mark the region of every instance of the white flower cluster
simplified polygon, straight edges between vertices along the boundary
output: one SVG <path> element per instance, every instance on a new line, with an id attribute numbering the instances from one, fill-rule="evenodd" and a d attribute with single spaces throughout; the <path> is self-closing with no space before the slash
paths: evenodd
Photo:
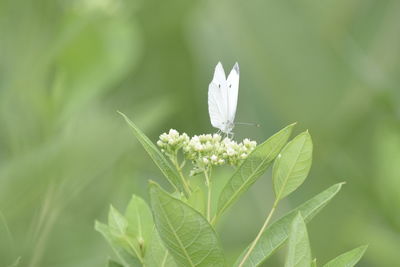
<path id="1" fill-rule="evenodd" d="M 160 135 L 158 142 L 157 140 L 157 144 L 161 149 L 161 151 L 169 156 L 177 155 L 176 154 L 179 149 L 183 148 L 183 147 L 187 146 L 190 140 L 189 136 L 185 133 L 181 134 L 179 134 L 179 132 L 174 129 L 170 129 L 169 133 L 164 133 Z"/>
<path id="2" fill-rule="evenodd" d="M 195 136 L 191 138 L 188 145 L 183 148 L 186 158 L 196 162 L 201 162 L 206 165 L 220 165 L 227 164 L 235 166 L 237 165 L 248 156 L 248 155 L 256 146 L 256 142 L 246 139 L 242 142 L 238 143 L 231 139 L 226 137 L 227 138 L 222 139 L 221 135 L 217 134 L 207 134 L 205 135 Z"/>
<path id="3" fill-rule="evenodd" d="M 223 138 L 218 134 L 210 134 L 196 135 L 191 138 L 190 139 L 186 133 L 180 134 L 175 130 L 171 129 L 168 134 L 164 133 L 160 135 L 160 139 L 156 144 L 163 150 L 161 151 L 169 156 L 177 153 L 178 150 L 182 148 L 185 159 L 191 160 L 194 165 L 194 169 L 191 174 L 206 170 L 208 167 L 227 164 L 234 166 L 238 165 L 253 151 L 256 146 L 256 142 L 246 139 L 239 143 L 227 137 Z"/>

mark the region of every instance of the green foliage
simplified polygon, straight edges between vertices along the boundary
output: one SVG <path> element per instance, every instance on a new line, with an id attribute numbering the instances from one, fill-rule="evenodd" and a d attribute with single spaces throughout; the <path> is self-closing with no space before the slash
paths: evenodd
<path id="1" fill-rule="evenodd" d="M 127 226 L 126 233 L 130 238 L 134 240 L 134 245 L 141 254 L 144 255 L 147 248 L 148 242 L 152 239 L 153 225 L 154 225 L 152 215 L 150 209 L 145 201 L 141 198 L 135 195 L 133 195 L 126 209 L 125 213 L 125 217 L 128 224 Z"/>
<path id="2" fill-rule="evenodd" d="M 288 239 L 288 235 L 291 223 L 297 214 L 301 213 L 307 223 L 332 200 L 340 190 L 343 184 L 337 184 L 330 187 L 312 198 L 282 217 L 272 224 L 266 230 L 262 235 L 258 243 L 251 254 L 249 255 L 249 259 L 244 266 L 257 266 L 261 264 L 279 248 L 281 247 L 284 242 Z M 244 253 L 236 260 L 236 266 L 243 259 Z"/>
<path id="3" fill-rule="evenodd" d="M 150 187 L 151 205 L 154 215 L 155 224 L 161 238 L 176 262 L 178 266 L 225 266 L 225 261 L 224 256 L 214 229 L 212 227 L 202 215 L 183 202 L 174 198 L 160 188 L 157 184 L 151 183 Z"/>
<path id="4" fill-rule="evenodd" d="M 297 136 L 284 147 L 274 164 L 272 177 L 277 201 L 278 201 L 285 197 L 295 190 L 303 183 L 307 176 L 311 167 L 312 159 L 312 142 L 308 131 Z"/>
<path id="5" fill-rule="evenodd" d="M 145 266 L 164 267 L 175 267 L 177 266 L 173 258 L 163 244 L 156 229 L 154 229 L 151 241 L 146 253 L 144 261 L 145 261 Z"/>
<path id="6" fill-rule="evenodd" d="M 368 246 L 362 246 L 342 254 L 325 264 L 324 267 L 352 267 L 356 265 L 359 261 L 365 252 Z"/>
<path id="7" fill-rule="evenodd" d="M 127 123 L 131 128 L 133 133 L 138 140 L 142 145 L 146 151 L 150 156 L 170 183 L 174 188 L 179 190 L 188 194 L 188 188 L 185 189 L 183 184 L 176 169 L 174 169 L 168 161 L 157 148 L 143 132 L 123 113 L 119 112 L 124 118 Z"/>
<path id="8" fill-rule="evenodd" d="M 126 235 L 126 231 L 128 226 L 128 222 L 126 218 L 121 214 L 112 206 L 111 205 L 108 219 L 109 228 L 115 236 L 122 236 Z"/>
<path id="9" fill-rule="evenodd" d="M 134 121 L 154 142 L 160 132 L 172 127 L 191 133 L 210 132 L 211 128 L 206 109 L 207 85 L 216 61 L 220 60 L 227 66 L 239 60 L 241 71 L 237 120 L 260 123 L 260 128 L 236 126 L 234 138 L 249 137 L 261 142 L 289 121 L 296 120 L 311 131 L 315 148 L 312 172 L 306 185 L 284 199 L 276 211 L 282 214 L 331 184 L 346 180 L 348 184 L 326 210 L 311 226 L 313 249 L 321 266 L 338 252 L 365 243 L 371 244 L 360 266 L 397 267 L 400 248 L 400 163 L 400 141 L 399 110 L 400 104 L 399 1 L 391 0 L 367 1 L 227 1 L 91 0 L 1 0 L 0 8 L 0 210 L 8 224 L 11 236 L 0 230 L 0 266 L 8 266 L 21 255 L 20 266 L 39 267 L 52 267 L 56 264 L 65 267 L 104 266 L 110 249 L 97 232 L 91 230 L 92 221 L 105 218 L 110 202 L 122 212 L 133 193 L 145 196 L 147 187 L 146 179 L 156 179 L 162 175 L 132 136 L 114 111 L 120 110 L 135 117 Z M 256 228 L 261 207 L 269 208 L 272 196 L 268 172 L 238 201 L 216 226 L 229 262 L 234 260 Z M 212 201 L 217 200 L 219 191 L 231 174 L 230 168 L 215 168 Z M 279 266 L 283 257 L 268 258 L 267 266 Z M 201 174 L 190 179 L 194 186 L 202 178 Z M 335 231 L 327 231 L 330 224 Z"/>
<path id="10" fill-rule="evenodd" d="M 255 238 L 240 255 L 233 265 L 239 267 L 252 267 L 259 266 L 288 240 L 288 249 L 285 267 L 316 267 L 316 259 L 312 259 L 306 224 L 333 199 L 340 190 L 343 183 L 335 184 L 297 207 L 270 225 L 271 219 L 281 200 L 294 191 L 303 183 L 307 176 L 311 166 L 313 146 L 309 132 L 303 132 L 287 143 L 295 124 L 291 124 L 260 145 L 238 166 L 233 175 L 227 182 L 219 197 L 217 215 L 212 219 L 210 215 L 212 209 L 211 192 L 212 175 L 211 168 L 203 169 L 206 188 L 195 186 L 184 195 L 176 191 L 169 193 L 154 182 L 150 182 L 149 189 L 151 211 L 143 199 L 133 195 L 124 216 L 111 206 L 107 225 L 96 222 L 96 230 L 102 233 L 111 245 L 124 266 L 168 267 L 226 266 L 225 254 L 213 225 L 217 223 L 217 218 L 243 194 L 266 170 L 275 159 L 272 176 L 276 197 L 273 205 L 263 225 Z M 189 179 L 184 174 L 175 154 L 169 156 L 172 166 L 160 153 L 150 141 L 127 117 L 123 115 L 147 151 L 160 168 L 177 168 L 170 173 L 179 172 L 183 187 L 189 184 Z M 340 264 L 348 262 L 354 264 L 359 260 L 367 247 L 363 247 L 342 255 L 330 262 L 328 266 L 341 266 Z M 136 259 L 126 258 L 126 253 Z M 173 135 L 176 131 L 170 131 Z M 207 199 L 204 192 L 207 191 Z"/>
<path id="11" fill-rule="evenodd" d="M 291 124 L 280 131 L 258 146 L 240 166 L 236 170 L 221 192 L 218 203 L 218 208 L 215 220 L 244 193 L 245 193 L 254 182 L 263 175 L 275 158 L 289 139 L 295 124 Z"/>
<path id="12" fill-rule="evenodd" d="M 143 263 L 146 249 L 152 238 L 152 232 L 154 227 L 151 212 L 145 201 L 137 196 L 133 195 L 124 215 L 123 215 L 111 205 L 108 217 L 108 225 L 96 221 L 95 225 L 95 229 L 102 234 L 105 239 L 106 239 L 122 262 L 131 266 L 137 266 L 141 263 Z"/>
<path id="13" fill-rule="evenodd" d="M 202 214 L 205 214 L 206 210 L 206 209 L 205 205 L 206 199 L 204 192 L 200 187 L 195 187 L 187 200 L 183 199 L 183 201 L 184 201 L 193 208 Z"/>
<path id="14" fill-rule="evenodd" d="M 135 267 L 140 266 L 140 262 L 136 255 L 130 249 L 125 236 L 117 235 L 112 231 L 110 226 L 104 224 L 96 221 L 95 226 L 96 231 L 100 232 L 110 245 L 113 250 L 117 256 L 124 266 L 129 267 Z"/>
<path id="15" fill-rule="evenodd" d="M 317 260 L 315 257 L 311 263 L 311 267 L 317 267 Z"/>
<path id="16" fill-rule="evenodd" d="M 311 256 L 311 252 L 308 235 L 304 219 L 299 212 L 293 220 L 289 234 L 288 249 L 285 265 L 285 267 L 311 267 L 312 260 Z"/>

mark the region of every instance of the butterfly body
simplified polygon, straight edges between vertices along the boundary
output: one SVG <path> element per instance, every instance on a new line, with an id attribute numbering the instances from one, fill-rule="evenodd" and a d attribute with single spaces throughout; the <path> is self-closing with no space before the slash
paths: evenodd
<path id="1" fill-rule="evenodd" d="M 234 123 L 237 105 L 239 82 L 239 64 L 235 64 L 227 78 L 222 65 L 219 61 L 215 69 L 213 79 L 209 85 L 208 96 L 208 101 L 209 113 L 212 126 L 218 129 L 228 135 L 232 133 L 235 123 Z"/>

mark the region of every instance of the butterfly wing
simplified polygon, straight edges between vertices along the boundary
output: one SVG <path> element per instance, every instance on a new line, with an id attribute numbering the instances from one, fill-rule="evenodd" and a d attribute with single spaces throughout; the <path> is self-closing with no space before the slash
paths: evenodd
<path id="1" fill-rule="evenodd" d="M 219 62 L 216 67 L 214 74 L 213 79 L 209 85 L 208 94 L 208 101 L 209 113 L 212 126 L 221 130 L 224 131 L 224 124 L 228 119 L 227 92 L 226 87 L 226 78 L 224 70 L 222 64 Z"/>
<path id="2" fill-rule="evenodd" d="M 228 111 L 227 115 L 227 119 L 232 123 L 234 122 L 237 106 L 238 99 L 239 79 L 239 67 L 238 63 L 236 63 L 228 76 L 227 81 L 227 107 Z"/>

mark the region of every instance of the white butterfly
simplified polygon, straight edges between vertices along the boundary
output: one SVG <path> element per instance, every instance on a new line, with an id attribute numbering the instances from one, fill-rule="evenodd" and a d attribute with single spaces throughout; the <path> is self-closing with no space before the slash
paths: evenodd
<path id="1" fill-rule="evenodd" d="M 212 126 L 219 129 L 227 135 L 231 134 L 234 127 L 234 122 L 237 106 L 239 83 L 239 67 L 238 63 L 235 63 L 227 79 L 222 64 L 218 61 L 214 74 L 213 79 L 209 85 L 208 96 L 208 101 L 209 113 Z"/>

